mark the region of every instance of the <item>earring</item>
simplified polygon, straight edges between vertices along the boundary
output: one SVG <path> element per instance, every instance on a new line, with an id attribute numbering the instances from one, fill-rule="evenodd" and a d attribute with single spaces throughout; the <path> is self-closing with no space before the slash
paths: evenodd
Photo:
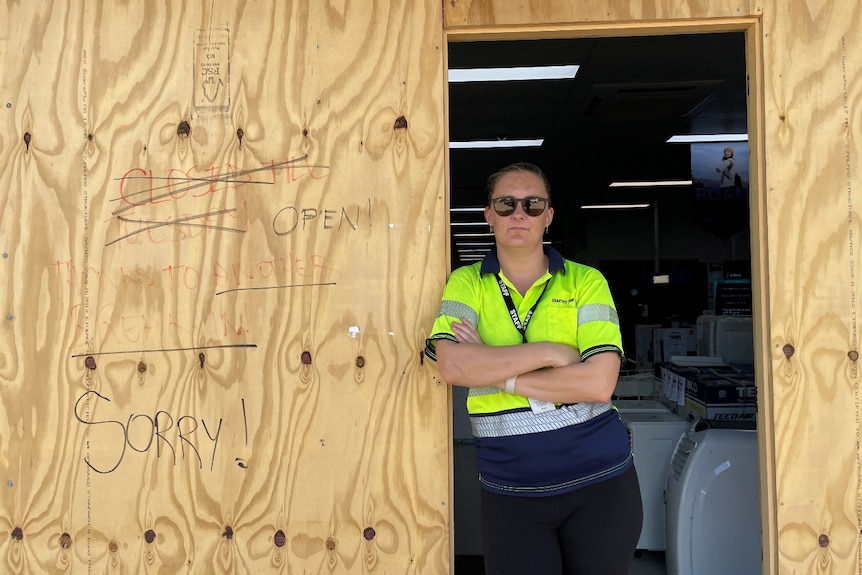
<path id="1" fill-rule="evenodd" d="M 491 225 L 489 225 L 490 231 L 490 233 L 494 234 L 494 227 Z"/>
<path id="2" fill-rule="evenodd" d="M 545 234 L 548 234 L 549 232 L 549 227 L 546 227 L 545 230 Z"/>

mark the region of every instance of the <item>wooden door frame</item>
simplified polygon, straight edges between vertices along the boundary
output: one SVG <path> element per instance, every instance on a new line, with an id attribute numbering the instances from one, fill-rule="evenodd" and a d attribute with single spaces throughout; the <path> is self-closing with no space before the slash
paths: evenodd
<path id="1" fill-rule="evenodd" d="M 762 574 L 778 573 L 777 543 L 776 487 L 771 365 L 766 344 L 769 340 L 768 251 L 765 200 L 764 140 L 763 31 L 761 18 L 746 17 L 631 23 L 584 23 L 560 25 L 535 25 L 443 29 L 444 46 L 457 42 L 473 41 L 642 36 L 739 32 L 745 33 L 747 92 L 747 115 L 750 162 L 750 231 L 754 333 L 755 375 L 758 400 L 757 418 L 761 514 Z M 450 392 L 449 427 L 449 500 L 453 501 L 454 486 L 451 396 Z M 447 218 L 451 188 L 449 148 L 447 144 L 445 152 Z M 450 565 L 454 570 L 454 509 L 450 504 Z M 448 81 L 444 93 L 444 110 L 446 143 L 449 139 Z M 448 69 L 448 49 L 444 53 L 444 80 Z M 447 251 L 452 251 L 447 233 Z"/>

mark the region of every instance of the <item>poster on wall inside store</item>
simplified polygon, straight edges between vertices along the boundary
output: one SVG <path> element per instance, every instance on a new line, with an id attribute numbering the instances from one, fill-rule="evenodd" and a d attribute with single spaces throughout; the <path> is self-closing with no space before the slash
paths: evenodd
<path id="1" fill-rule="evenodd" d="M 694 220 L 700 226 L 721 238 L 728 238 L 749 227 L 749 155 L 747 142 L 728 142 L 726 143 L 707 143 L 691 144 L 691 168 L 694 193 Z"/>

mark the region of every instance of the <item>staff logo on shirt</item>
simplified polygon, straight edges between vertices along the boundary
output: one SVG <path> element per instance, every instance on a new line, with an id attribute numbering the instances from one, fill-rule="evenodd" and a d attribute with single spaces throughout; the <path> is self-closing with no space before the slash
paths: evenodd
<path id="1" fill-rule="evenodd" d="M 552 298 L 552 303 L 559 304 L 569 304 L 575 302 L 575 298 L 573 297 L 568 299 L 556 298 Z"/>

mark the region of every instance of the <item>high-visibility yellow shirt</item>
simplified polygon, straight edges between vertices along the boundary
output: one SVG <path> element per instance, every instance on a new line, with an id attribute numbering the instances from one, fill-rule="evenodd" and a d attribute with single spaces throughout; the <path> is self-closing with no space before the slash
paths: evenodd
<path id="1" fill-rule="evenodd" d="M 631 465 L 631 448 L 625 428 L 610 402 L 564 404 L 551 411 L 539 414 L 533 412 L 526 397 L 489 386 L 470 388 L 467 401 L 473 433 L 476 438 L 481 481 L 486 488 L 505 493 L 540 495 L 571 490 L 621 473 Z M 555 249 L 545 246 L 549 269 L 522 296 L 501 271 L 495 250 L 481 262 L 454 270 L 445 287 L 440 310 L 426 343 L 425 355 L 436 361 L 436 342 L 441 339 L 456 341 L 451 324 L 464 318 L 475 326 L 484 344 L 500 346 L 539 341 L 549 341 L 571 345 L 580 351 L 582 360 L 603 352 L 623 353 L 618 317 L 609 287 L 603 275 L 594 268 L 566 260 Z M 513 318 L 514 311 L 521 326 L 529 319 L 523 335 Z M 509 294 L 513 310 L 507 303 L 504 292 Z"/>

